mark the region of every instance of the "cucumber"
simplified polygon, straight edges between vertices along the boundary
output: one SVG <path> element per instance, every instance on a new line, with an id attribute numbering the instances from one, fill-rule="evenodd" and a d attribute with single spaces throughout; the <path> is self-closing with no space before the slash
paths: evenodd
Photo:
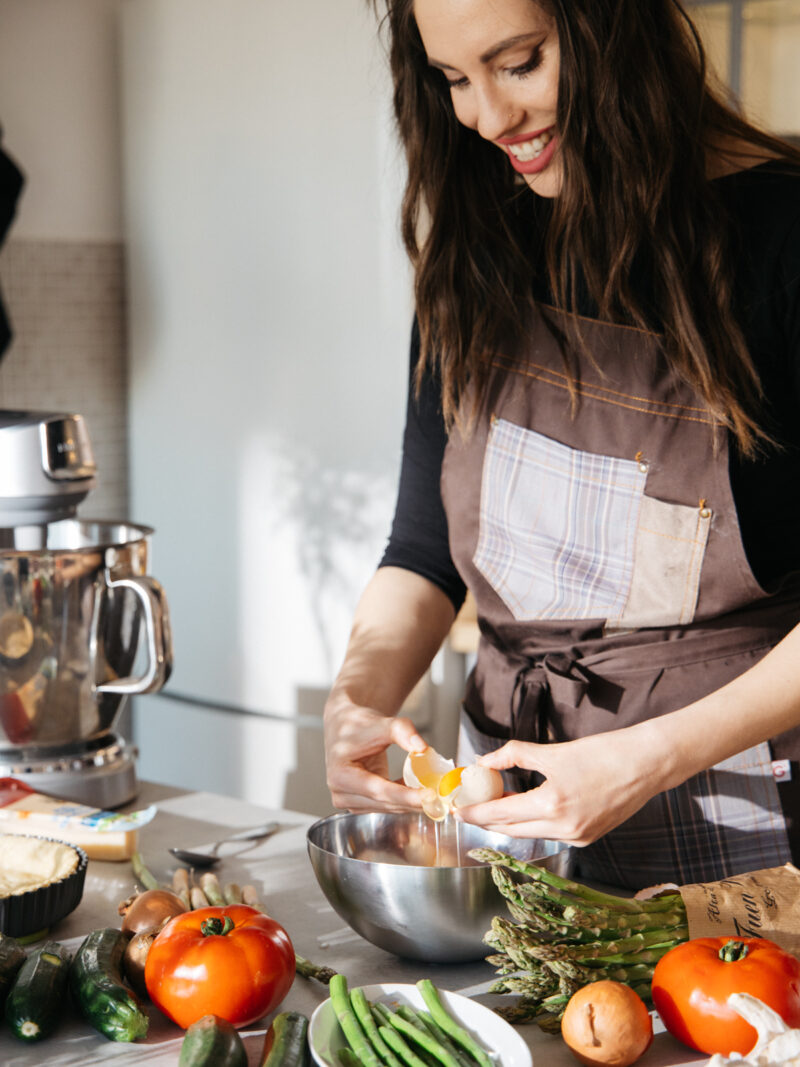
<path id="1" fill-rule="evenodd" d="M 247 1054 L 240 1035 L 230 1022 L 213 1014 L 208 1014 L 189 1026 L 182 1042 L 178 1063 L 178 1067 L 247 1067 Z"/>
<path id="2" fill-rule="evenodd" d="M 10 936 L 0 933 L 0 1005 L 1 1007 L 26 957 L 25 951 L 16 939 Z"/>
<path id="3" fill-rule="evenodd" d="M 5 1009 L 6 1019 L 13 1034 L 22 1040 L 33 1042 L 50 1035 L 56 1028 L 64 1001 L 67 988 L 70 954 L 61 944 L 49 941 L 29 954 L 19 971 L 6 1000 Z"/>
<path id="4" fill-rule="evenodd" d="M 101 928 L 90 933 L 81 944 L 70 967 L 69 979 L 74 998 L 84 1016 L 91 1025 L 110 1040 L 129 1042 L 144 1037 L 148 1029 L 149 1020 L 138 998 L 123 982 L 121 969 L 123 957 L 128 938 L 116 928 Z"/>
<path id="5" fill-rule="evenodd" d="M 310 1060 L 308 1041 L 308 1017 L 292 1010 L 276 1015 L 266 1035 L 263 1052 L 259 1067 L 308 1067 Z"/>

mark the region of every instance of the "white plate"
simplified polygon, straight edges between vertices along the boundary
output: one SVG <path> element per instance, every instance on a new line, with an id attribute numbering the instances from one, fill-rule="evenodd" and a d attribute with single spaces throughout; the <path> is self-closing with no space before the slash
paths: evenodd
<path id="1" fill-rule="evenodd" d="M 439 989 L 441 1002 L 455 1020 L 472 1034 L 490 1054 L 497 1067 L 532 1067 L 532 1054 L 526 1043 L 517 1031 L 494 1011 L 468 997 Z M 329 998 L 317 1007 L 311 1016 L 309 1028 L 309 1043 L 313 1057 L 320 1067 L 340 1067 L 336 1053 L 346 1042 Z M 420 1010 L 427 1010 L 421 994 L 415 985 L 386 983 L 361 987 L 368 1000 L 381 1002 L 392 1008 L 404 1003 Z"/>

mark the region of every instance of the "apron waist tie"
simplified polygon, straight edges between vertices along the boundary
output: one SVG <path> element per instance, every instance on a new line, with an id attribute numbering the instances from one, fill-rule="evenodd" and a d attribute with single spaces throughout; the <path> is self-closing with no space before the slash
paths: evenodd
<path id="1" fill-rule="evenodd" d="M 516 673 L 511 702 L 510 739 L 534 740 L 541 744 L 557 740 L 552 729 L 553 709 L 559 704 L 577 708 L 592 684 L 601 679 L 578 659 L 564 653 L 550 653 L 538 660 L 525 663 Z M 537 772 L 518 769 L 513 772 L 520 791 L 525 791 L 541 783 L 543 777 Z"/>

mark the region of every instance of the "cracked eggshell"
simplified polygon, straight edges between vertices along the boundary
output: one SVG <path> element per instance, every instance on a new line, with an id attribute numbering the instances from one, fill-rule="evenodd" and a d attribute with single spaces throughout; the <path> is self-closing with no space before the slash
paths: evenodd
<path id="1" fill-rule="evenodd" d="M 475 804 L 487 802 L 502 797 L 504 790 L 503 778 L 499 771 L 479 764 L 472 764 L 465 767 L 462 772 L 460 785 L 454 792 L 454 802 L 456 807 L 463 807 Z"/>
<path id="2" fill-rule="evenodd" d="M 438 785 L 441 777 L 455 766 L 452 760 L 444 758 L 429 745 L 424 751 L 408 753 L 404 762 L 402 775 L 404 784 L 411 788 L 430 788 L 438 791 Z"/>

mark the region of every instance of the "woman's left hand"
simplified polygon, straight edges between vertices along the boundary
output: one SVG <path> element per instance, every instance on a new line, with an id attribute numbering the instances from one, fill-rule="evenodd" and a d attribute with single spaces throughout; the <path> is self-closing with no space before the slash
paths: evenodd
<path id="1" fill-rule="evenodd" d="M 513 741 L 478 759 L 479 764 L 501 770 L 517 767 L 540 772 L 546 779 L 541 785 L 527 792 L 507 795 L 500 799 L 459 809 L 459 815 L 466 821 L 509 836 L 559 840 L 580 846 L 590 844 L 631 816 L 661 789 L 658 752 L 643 755 L 640 727 L 634 727 L 563 743 L 541 744 Z"/>
<path id="2" fill-rule="evenodd" d="M 800 714 L 800 624 L 757 663 L 723 687 L 678 710 L 621 729 L 562 743 L 542 744 L 513 741 L 478 759 L 481 764 L 501 770 L 516 767 L 539 771 L 547 781 L 535 789 L 460 810 L 464 820 L 510 836 L 555 839 L 579 845 L 590 844 L 634 814 L 653 796 L 744 750 L 798 726 Z"/>

